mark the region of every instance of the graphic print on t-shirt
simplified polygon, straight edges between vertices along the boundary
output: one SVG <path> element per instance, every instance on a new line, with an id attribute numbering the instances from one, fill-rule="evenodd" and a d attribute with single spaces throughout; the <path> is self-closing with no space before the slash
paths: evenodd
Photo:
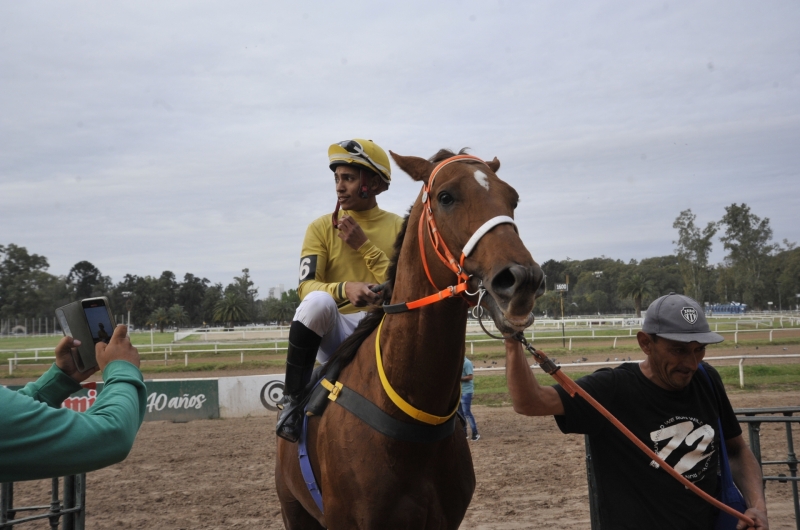
<path id="1" fill-rule="evenodd" d="M 650 438 L 654 443 L 653 450 L 679 473 L 683 474 L 686 479 L 695 482 L 703 478 L 710 465 L 711 457 L 715 451 L 714 441 L 715 431 L 710 425 L 705 424 L 696 418 L 685 416 L 674 416 L 660 425 L 658 429 L 650 433 Z M 651 461 L 650 465 L 656 468 L 660 467 L 655 461 Z"/>

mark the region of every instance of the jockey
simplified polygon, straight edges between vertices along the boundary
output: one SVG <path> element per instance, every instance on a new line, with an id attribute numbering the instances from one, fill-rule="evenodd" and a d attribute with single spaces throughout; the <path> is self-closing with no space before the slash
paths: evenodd
<path id="1" fill-rule="evenodd" d="M 298 292 L 301 300 L 290 326 L 283 406 L 276 429 L 278 435 L 292 442 L 298 441 L 302 422 L 302 410 L 299 406 L 304 388 L 309 381 L 316 360 L 324 364 L 344 340 L 352 333 L 370 305 L 378 304 L 382 296 L 370 289 L 385 281 L 394 243 L 403 223 L 402 217 L 378 208 L 376 196 L 388 189 L 391 179 L 390 163 L 386 152 L 371 140 L 353 139 L 331 145 L 328 150 L 329 166 L 334 173 L 337 204 L 334 212 L 318 218 L 308 226 L 301 251 L 299 285 Z"/>

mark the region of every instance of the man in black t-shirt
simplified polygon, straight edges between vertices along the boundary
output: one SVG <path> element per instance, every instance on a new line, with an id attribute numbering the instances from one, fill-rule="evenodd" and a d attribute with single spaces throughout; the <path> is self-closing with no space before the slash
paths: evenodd
<path id="1" fill-rule="evenodd" d="M 760 467 L 744 439 L 718 373 L 707 364 L 702 363 L 714 386 L 701 374 L 696 374 L 708 344 L 720 342 L 724 339 L 711 331 L 699 304 L 690 298 L 672 293 L 655 300 L 648 309 L 642 330 L 636 336 L 646 359 L 641 363 L 625 363 L 614 369 L 602 369 L 576 382 L 604 406 L 641 440 L 686 478 L 713 497 L 717 491 L 721 442 L 726 444 L 732 475 L 748 506 L 746 513 L 755 523 L 753 529 L 768 530 L 767 513 Z M 598 486 L 601 526 L 603 530 L 628 529 L 637 530 L 712 529 L 717 509 L 687 489 L 653 462 L 581 397 L 572 398 L 560 385 L 541 387 L 533 376 L 519 342 L 506 339 L 506 369 L 509 389 L 516 412 L 530 416 L 554 415 L 561 432 L 587 434 L 591 446 Z M 720 440 L 717 418 L 721 421 L 724 441 Z M 745 529 L 745 524 L 740 522 L 737 529 Z"/>

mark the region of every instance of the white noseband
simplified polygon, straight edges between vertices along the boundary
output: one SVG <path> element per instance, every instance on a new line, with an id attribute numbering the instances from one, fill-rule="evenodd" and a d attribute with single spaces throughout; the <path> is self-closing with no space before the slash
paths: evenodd
<path id="1" fill-rule="evenodd" d="M 511 224 L 516 226 L 515 220 L 508 216 L 497 216 L 485 222 L 482 226 L 478 228 L 465 245 L 462 252 L 464 257 L 468 257 L 481 238 L 488 233 L 491 229 L 500 224 Z"/>

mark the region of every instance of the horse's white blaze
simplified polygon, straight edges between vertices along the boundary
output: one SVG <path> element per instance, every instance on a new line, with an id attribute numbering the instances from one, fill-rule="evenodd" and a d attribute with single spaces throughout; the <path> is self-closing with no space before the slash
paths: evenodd
<path id="1" fill-rule="evenodd" d="M 488 191 L 489 189 L 489 180 L 487 175 L 477 168 L 474 173 L 474 176 L 477 182 L 482 186 Z"/>

